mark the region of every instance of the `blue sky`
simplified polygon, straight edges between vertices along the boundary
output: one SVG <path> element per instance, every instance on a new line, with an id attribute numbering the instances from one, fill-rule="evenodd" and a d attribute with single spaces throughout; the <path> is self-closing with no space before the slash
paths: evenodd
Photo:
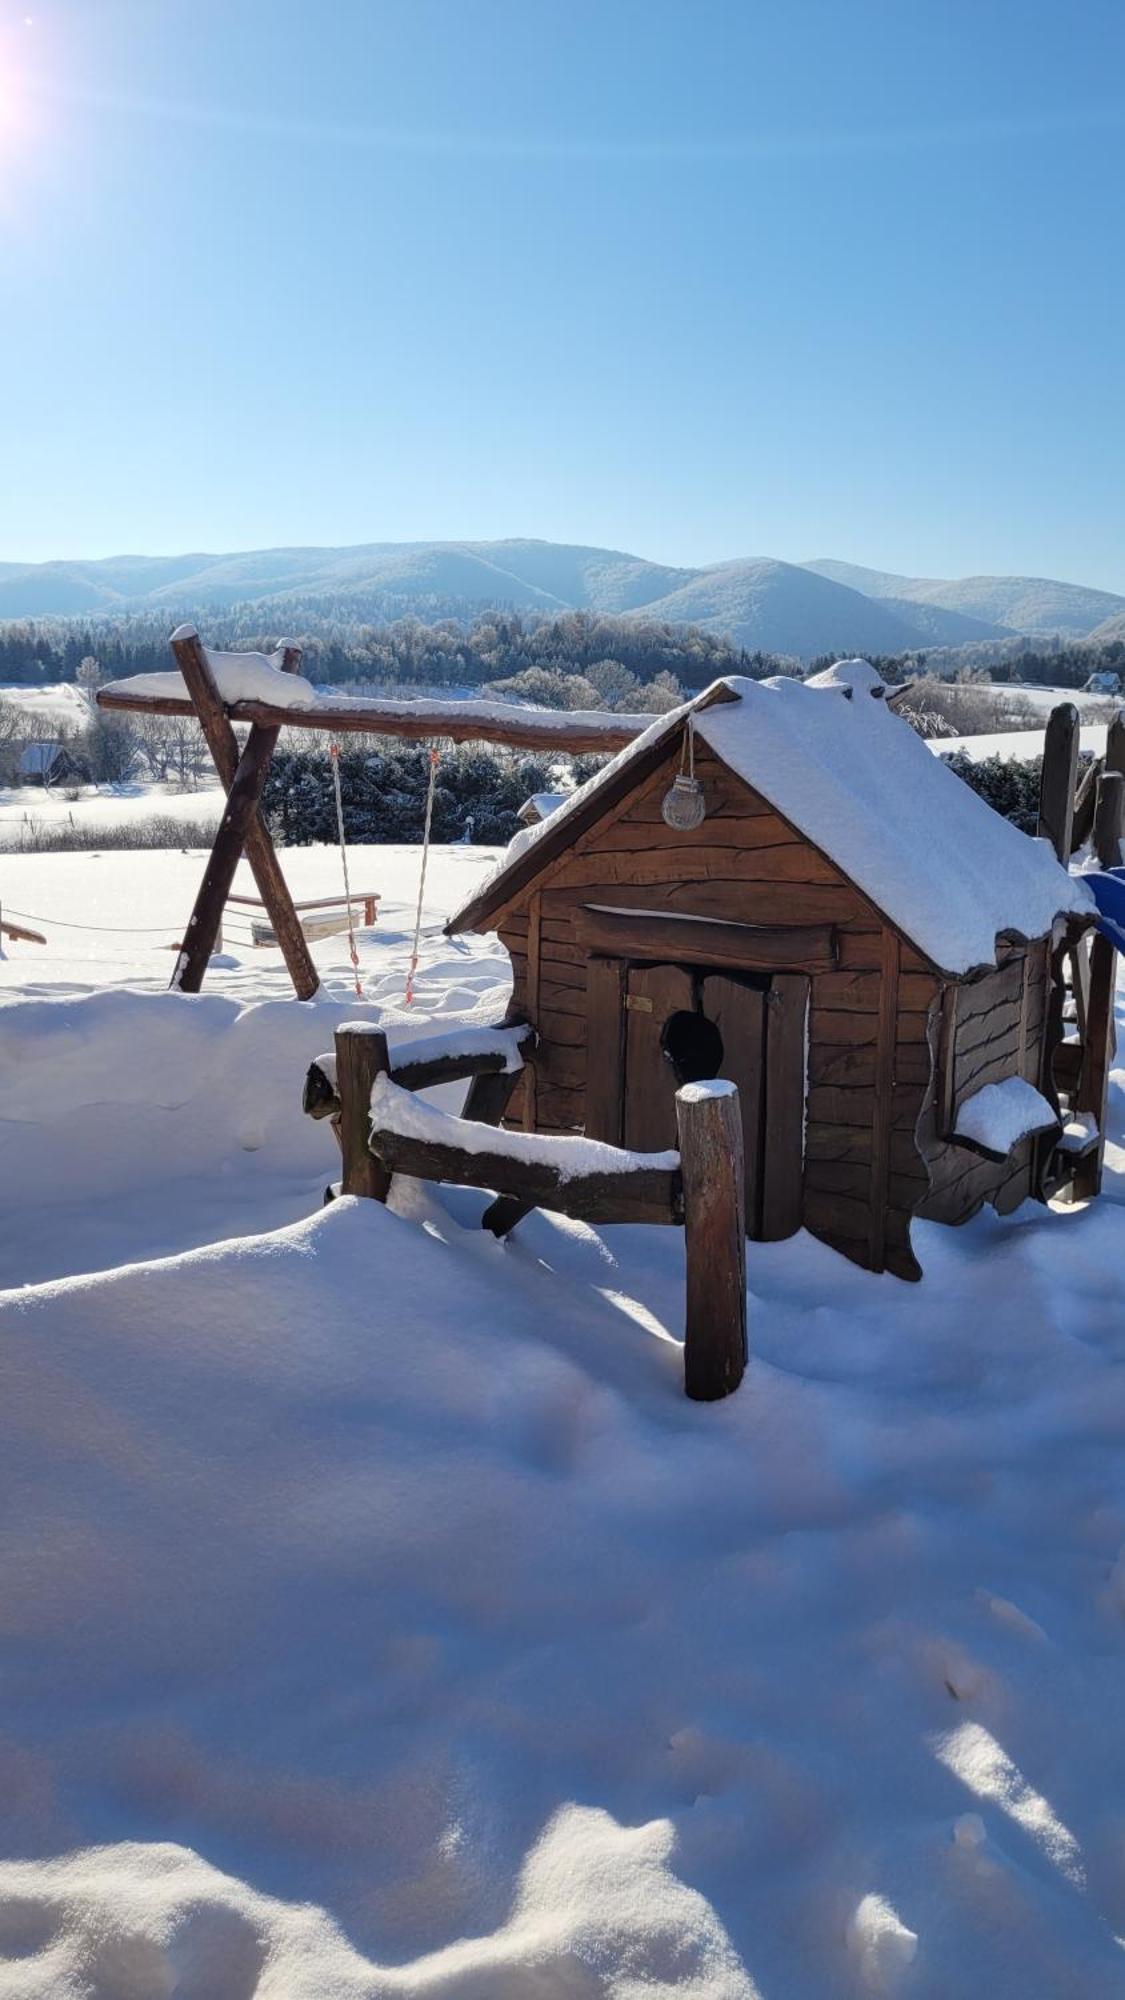
<path id="1" fill-rule="evenodd" d="M 831 556 L 919 574 L 1043 572 L 1125 591 L 1125 9 L 1119 0 L 767 0 L 18 0 L 0 0 L 0 559 L 517 534 L 612 545 L 665 560 Z"/>

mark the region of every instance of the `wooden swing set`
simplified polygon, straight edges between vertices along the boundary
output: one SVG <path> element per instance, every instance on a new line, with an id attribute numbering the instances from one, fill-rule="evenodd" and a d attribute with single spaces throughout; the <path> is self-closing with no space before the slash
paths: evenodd
<path id="1" fill-rule="evenodd" d="M 172 987 L 186 993 L 199 992 L 217 942 L 239 862 L 245 853 L 272 931 L 299 999 L 311 999 L 321 983 L 308 947 L 308 933 L 286 883 L 259 803 L 281 729 L 287 726 L 339 736 L 357 734 L 396 737 L 412 741 L 493 742 L 511 747 L 578 754 L 615 752 L 630 743 L 652 720 L 651 716 L 573 714 L 470 701 L 397 701 L 322 698 L 312 706 L 297 708 L 262 700 L 224 700 L 206 652 L 194 628 L 185 625 L 172 636 L 171 646 L 185 684 L 185 696 L 150 691 L 141 677 L 100 689 L 95 698 L 102 709 L 147 714 L 197 717 L 228 800 L 173 970 Z M 299 647 L 282 645 L 281 671 L 296 674 L 302 661 Z M 251 725 L 241 750 L 233 724 Z M 348 893 L 344 899 L 348 911 L 363 898 Z"/>

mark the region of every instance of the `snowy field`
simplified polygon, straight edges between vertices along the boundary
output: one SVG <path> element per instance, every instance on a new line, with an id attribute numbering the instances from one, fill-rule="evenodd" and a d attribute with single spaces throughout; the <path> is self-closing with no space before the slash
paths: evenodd
<path id="1" fill-rule="evenodd" d="M 1044 754 L 1045 731 L 1035 729 L 932 739 L 928 739 L 928 746 L 935 754 L 946 755 L 962 750 L 975 762 L 982 762 L 996 756 L 1009 761 L 1030 762 Z M 1080 751 L 1102 757 L 1106 750 L 1107 724 L 1083 725 L 1079 731 Z"/>
<path id="2" fill-rule="evenodd" d="M 3 1399 L 0 1403 L 0 1995 L 5 2000 L 642 2000 L 1109 2000 L 1125 1991 L 1125 1074 L 1114 1072 L 1108 1194 L 1092 1207 L 917 1229 L 922 1285 L 862 1274 L 807 1238 L 749 1249 L 751 1365 L 742 1391 L 724 1405 L 691 1406 L 679 1391 L 684 1266 L 679 1233 L 530 1219 L 502 1246 L 478 1229 L 485 1195 L 399 1183 L 391 1207 L 320 1200 L 338 1160 L 329 1129 L 300 1114 L 302 1071 L 344 1017 L 378 1017 L 401 1042 L 448 1015 L 496 1020 L 507 996 L 507 960 L 492 939 L 444 940 L 439 925 L 493 859 L 480 849 L 437 848 L 430 864 L 418 1006 L 402 1008 L 419 852 L 354 850 L 353 882 L 384 892 L 379 924 L 360 941 L 365 1003 L 352 996 L 344 939 L 314 945 L 327 990 L 308 1006 L 291 1000 L 278 953 L 231 948 L 195 1000 L 163 992 L 203 856 L 166 853 L 2 857 L 0 900 L 45 920 L 48 946 L 12 945 L 0 970 Z M 339 857 L 314 848 L 282 856 L 296 895 L 335 892 Z"/>

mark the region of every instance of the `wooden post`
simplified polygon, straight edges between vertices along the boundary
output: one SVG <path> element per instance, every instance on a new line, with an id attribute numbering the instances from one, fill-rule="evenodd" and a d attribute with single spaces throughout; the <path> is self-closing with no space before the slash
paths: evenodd
<path id="1" fill-rule="evenodd" d="M 1115 1048 L 1114 1007 L 1117 953 L 1110 941 L 1097 933 L 1090 948 L 1086 1032 L 1076 1108 L 1094 1115 L 1098 1131 L 1098 1146 L 1076 1164 L 1072 1191 L 1076 1199 L 1092 1198 L 1100 1192 L 1103 1168 L 1109 1075 Z M 1099 780 L 1093 844 L 1102 867 L 1118 866 L 1125 808 L 1125 775 L 1107 769 Z"/>
<path id="2" fill-rule="evenodd" d="M 1125 775 L 1125 709 L 1119 709 L 1108 726 L 1105 760 L 1105 771 Z"/>
<path id="3" fill-rule="evenodd" d="M 227 898 L 255 816 L 278 731 L 255 726 L 251 731 L 228 793 L 225 813 L 220 825 L 172 975 L 172 987 L 187 993 L 198 993 L 218 936 Z"/>
<path id="4" fill-rule="evenodd" d="M 1079 751 L 1079 714 L 1076 706 L 1068 701 L 1052 708 L 1046 729 L 1038 808 L 1037 834 L 1050 842 L 1060 862 L 1066 867 L 1070 858 Z"/>
<path id="5" fill-rule="evenodd" d="M 377 1076 L 390 1070 L 386 1035 L 366 1022 L 348 1022 L 337 1029 L 334 1037 L 337 1062 L 337 1090 L 341 1104 L 339 1133 L 343 1162 L 342 1192 L 386 1202 L 391 1175 L 369 1149 L 371 1091 Z"/>
<path id="6" fill-rule="evenodd" d="M 687 1295 L 684 1354 L 686 1395 L 695 1400 L 716 1400 L 734 1392 L 742 1379 L 747 1357 L 744 1166 L 741 1116 L 737 1087 L 730 1083 L 719 1081 L 682 1086 L 675 1097 L 685 1216 Z"/>
<path id="7" fill-rule="evenodd" d="M 245 853 L 299 999 L 310 999 L 321 984 L 266 826 L 256 807 L 245 834 Z M 239 762 L 238 744 L 198 635 L 190 628 L 182 628 L 172 637 L 172 647 L 221 781 L 229 794 Z M 283 651 L 283 671 L 295 672 L 300 665 L 300 649 L 287 646 Z M 261 726 L 254 724 L 251 735 Z M 197 985 L 183 990 L 199 990 Z"/>

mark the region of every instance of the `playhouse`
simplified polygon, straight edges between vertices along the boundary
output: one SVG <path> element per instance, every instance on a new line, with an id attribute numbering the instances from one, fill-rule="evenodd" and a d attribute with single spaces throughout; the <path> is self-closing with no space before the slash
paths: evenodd
<path id="1" fill-rule="evenodd" d="M 674 1146 L 676 1088 L 715 1076 L 737 1083 L 743 1127 L 747 1234 L 770 1240 L 805 1228 L 863 1267 L 920 1277 L 909 1234 L 914 1216 L 958 1224 L 988 1201 L 1004 1213 L 1043 1189 L 1059 1126 L 1053 1055 L 1062 1038 L 1059 958 L 1093 923 L 1093 899 L 1044 841 L 1030 838 L 983 803 L 888 706 L 882 680 L 865 661 L 846 661 L 807 681 L 729 679 L 649 727 L 546 818 L 518 833 L 496 873 L 449 921 L 448 931 L 497 932 L 512 958 L 512 1019 L 530 1021 L 539 1039 L 508 1106 L 508 1122 L 539 1133 L 578 1133 L 641 1152 Z"/>

